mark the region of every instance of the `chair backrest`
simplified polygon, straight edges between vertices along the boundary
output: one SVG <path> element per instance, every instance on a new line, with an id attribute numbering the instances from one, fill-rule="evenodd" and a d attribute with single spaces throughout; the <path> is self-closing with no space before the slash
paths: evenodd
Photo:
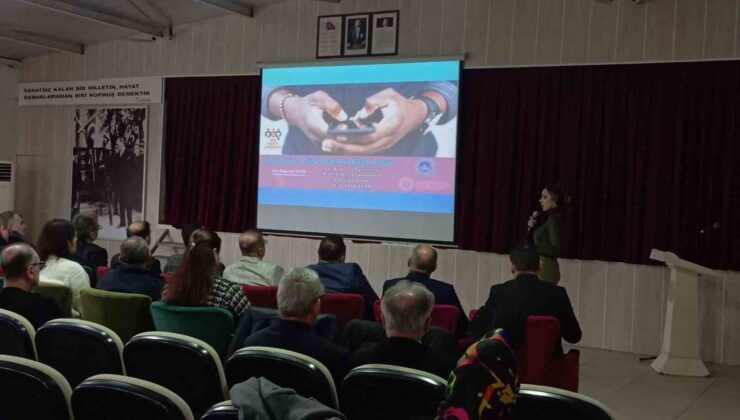
<path id="1" fill-rule="evenodd" d="M 351 370 L 342 382 L 341 393 L 342 398 L 341 403 L 342 411 L 351 419 L 408 418 L 412 417 L 427 418 L 434 418 L 440 402 L 444 400 L 447 383 L 444 379 L 424 371 L 389 365 L 375 364 L 361 366 Z"/>
<path id="2" fill-rule="evenodd" d="M 474 319 L 478 312 L 478 309 L 471 309 L 469 312 L 469 314 L 468 319 L 472 321 Z"/>
<path id="3" fill-rule="evenodd" d="M 229 387 L 253 377 L 263 377 L 279 386 L 295 390 L 298 394 L 308 398 L 312 397 L 327 406 L 338 409 L 338 401 L 336 389 L 330 372 L 322 363 L 311 357 L 292 351 L 270 347 L 255 346 L 242 348 L 234 353 L 226 363 L 226 379 Z"/>
<path id="4" fill-rule="evenodd" d="M 159 385 L 144 380 L 118 375 L 102 374 L 91 377 L 80 384 L 74 391 L 71 402 L 75 420 L 120 419 L 183 420 L 194 420 L 193 415 L 185 402 L 173 392 Z"/>
<path id="5" fill-rule="evenodd" d="M 110 268 L 111 267 L 105 266 L 98 266 L 97 268 L 96 266 L 96 271 L 97 279 L 102 279 L 103 277 L 107 272 Z"/>
<path id="6" fill-rule="evenodd" d="M 211 346 L 200 340 L 180 334 L 164 332 L 148 332 L 137 335 L 126 344 L 124 351 L 124 359 L 128 375 L 155 383 L 165 387 L 183 398 L 191 409 L 195 416 L 199 416 L 214 404 L 228 398 L 225 378 L 219 356 Z"/>
<path id="7" fill-rule="evenodd" d="M 182 334 L 199 339 L 207 343 L 217 351 L 219 355 L 224 355 L 235 329 L 234 319 L 232 313 L 225 309 L 212 307 L 189 307 L 170 305 L 160 301 L 151 304 L 150 309 L 157 330 Z"/>
<path id="8" fill-rule="evenodd" d="M 172 278 L 172 274 L 168 273 L 162 273 L 161 276 L 166 284 L 170 282 Z"/>
<path id="9" fill-rule="evenodd" d="M 584 395 L 561 389 L 529 384 L 521 384 L 516 403 L 511 416 L 516 419 L 553 419 L 553 413 L 557 413 L 557 418 L 576 420 L 607 420 L 615 418 L 611 410 L 597 400 Z"/>
<path id="10" fill-rule="evenodd" d="M 431 317 L 431 325 L 443 328 L 454 334 L 456 334 L 461 313 L 456 306 L 444 304 L 435 304 L 433 307 Z"/>
<path id="11" fill-rule="evenodd" d="M 560 324 L 557 318 L 548 316 L 531 315 L 527 317 L 524 339 L 521 344 L 516 349 L 518 374 L 521 383 L 544 385 L 546 381 L 547 367 L 552 360 L 554 349 L 560 339 Z"/>
<path id="12" fill-rule="evenodd" d="M 454 334 L 456 333 L 460 314 L 459 310 L 454 305 L 438 304 L 434 304 L 431 317 L 431 325 L 440 327 L 446 329 Z M 381 300 L 377 300 L 374 302 L 373 309 L 375 318 L 378 323 L 382 323 L 381 314 L 382 313 L 381 306 Z"/>
<path id="13" fill-rule="evenodd" d="M 33 292 L 50 298 L 54 300 L 62 310 L 62 314 L 66 317 L 72 317 L 72 312 L 73 294 L 71 288 L 68 286 L 60 283 L 52 282 L 41 282 L 34 288 Z"/>
<path id="14" fill-rule="evenodd" d="M 348 322 L 354 319 L 362 319 L 364 315 L 364 308 L 365 304 L 363 296 L 358 294 L 340 293 L 326 293 L 321 300 L 321 313 L 332 314 L 336 316 L 340 323 L 340 327 L 344 327 Z"/>
<path id="15" fill-rule="evenodd" d="M 12 356 L 0 355 L 0 419 L 33 419 L 66 420 L 72 418 L 70 407 L 71 388 L 65 378 L 58 372 L 52 368 L 41 363 L 29 359 Z"/>
<path id="16" fill-rule="evenodd" d="M 35 330 L 31 323 L 24 317 L 18 314 L 4 309 L 0 309 L 0 354 L 22 357 L 35 360 L 36 356 L 35 343 L 34 345 Z"/>
<path id="17" fill-rule="evenodd" d="M 37 332 L 35 338 L 36 347 L 39 361 L 50 366 L 60 372 L 67 380 L 71 386 L 75 387 L 84 380 L 92 376 L 103 373 L 118 374 L 124 374 L 122 358 L 123 344 L 117 334 L 108 328 L 92 322 L 73 319 L 58 319 L 47 322 Z"/>
<path id="18" fill-rule="evenodd" d="M 239 410 L 237 407 L 233 406 L 231 400 L 227 400 L 217 404 L 212 407 L 202 416 L 200 420 L 238 420 L 239 416 L 238 415 Z"/>
<path id="19" fill-rule="evenodd" d="M 116 333 L 124 343 L 138 333 L 154 330 L 154 325 L 149 308 L 151 300 L 148 296 L 139 294 L 114 292 L 88 288 L 81 290 L 82 319 L 108 327 Z"/>
<path id="20" fill-rule="evenodd" d="M 252 305 L 253 306 L 277 309 L 277 294 L 278 286 L 260 286 L 241 284 L 242 289 Z"/>

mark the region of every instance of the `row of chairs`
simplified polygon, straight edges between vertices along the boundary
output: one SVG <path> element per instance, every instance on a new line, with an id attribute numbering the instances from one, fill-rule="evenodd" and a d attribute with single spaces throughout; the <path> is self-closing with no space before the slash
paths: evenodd
<path id="1" fill-rule="evenodd" d="M 91 376 L 73 389 L 59 372 L 41 363 L 18 357 L 0 355 L 0 385 L 5 391 L 0 394 L 0 417 L 10 419 L 41 418 L 53 420 L 65 420 L 110 419 L 114 420 L 138 418 L 170 420 L 190 420 L 197 418 L 184 400 L 174 392 L 153 382 L 120 375 L 104 374 Z M 383 386 L 384 393 L 355 394 L 354 405 L 348 405 L 344 412 L 350 420 L 389 418 L 431 418 L 443 396 L 446 383 L 426 378 L 417 371 L 382 365 L 367 365 L 352 370 L 345 381 L 343 388 L 353 389 L 357 393 Z M 609 409 L 589 397 L 558 389 L 526 384 L 521 386 L 513 414 L 514 419 L 548 419 L 555 416 L 574 420 L 587 419 L 601 420 L 615 418 Z M 204 420 L 237 420 L 239 410 L 227 400 L 209 407 L 200 418 Z"/>

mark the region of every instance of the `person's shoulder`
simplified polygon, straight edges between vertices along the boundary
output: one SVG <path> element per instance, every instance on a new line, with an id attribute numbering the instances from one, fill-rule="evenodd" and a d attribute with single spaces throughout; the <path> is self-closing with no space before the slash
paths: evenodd
<path id="1" fill-rule="evenodd" d="M 352 263 L 345 263 L 344 262 L 345 266 L 349 267 L 352 271 L 356 273 L 361 274 L 363 273 L 363 271 L 360 265 L 354 262 L 350 262 Z"/>
<path id="2" fill-rule="evenodd" d="M 430 277 L 428 281 L 430 286 L 449 291 L 454 291 L 454 285 L 440 280 L 435 279 Z"/>

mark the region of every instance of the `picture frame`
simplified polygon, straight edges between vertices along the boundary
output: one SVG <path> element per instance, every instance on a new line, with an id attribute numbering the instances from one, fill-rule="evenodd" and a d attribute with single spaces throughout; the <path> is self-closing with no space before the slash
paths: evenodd
<path id="1" fill-rule="evenodd" d="M 383 55 L 398 55 L 399 14 L 399 10 L 393 11 L 385 11 L 372 13 L 371 18 L 371 42 L 370 55 L 376 56 Z"/>
<path id="2" fill-rule="evenodd" d="M 334 58 L 342 56 L 343 46 L 343 15 L 324 15 L 317 18 L 317 35 L 316 58 Z"/>
<path id="3" fill-rule="evenodd" d="M 343 56 L 365 56 L 369 55 L 371 34 L 370 19 L 371 14 L 360 14 L 344 15 L 344 30 L 342 48 L 343 52 Z"/>

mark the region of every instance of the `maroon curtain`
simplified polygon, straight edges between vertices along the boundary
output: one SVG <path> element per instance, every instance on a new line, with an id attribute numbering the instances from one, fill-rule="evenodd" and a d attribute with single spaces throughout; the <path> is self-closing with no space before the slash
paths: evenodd
<path id="1" fill-rule="evenodd" d="M 239 232 L 254 225 L 256 217 L 257 167 L 258 141 L 256 137 L 259 121 L 260 91 L 260 79 L 256 76 L 235 77 L 171 78 L 165 81 L 165 136 L 164 161 L 165 165 L 164 200 L 164 221 L 175 226 L 196 221 L 217 230 Z"/>
<path id="2" fill-rule="evenodd" d="M 462 81 L 457 207 L 457 241 L 463 249 L 504 253 L 525 236 L 527 218 L 536 207 L 540 190 L 548 181 L 559 181 L 573 197 L 566 219 L 566 257 L 646 263 L 651 248 L 672 250 L 684 258 L 717 268 L 740 270 L 740 224 L 732 211 L 740 206 L 740 62 L 689 63 L 463 70 Z M 255 224 L 259 109 L 259 77 L 182 78 L 166 80 L 165 169 L 165 221 L 176 226 L 195 219 L 221 231 L 240 231 Z M 721 228 L 700 236 L 699 230 L 718 221 Z"/>
<path id="3" fill-rule="evenodd" d="M 573 197 L 566 223 L 566 257 L 646 263 L 652 247 L 674 251 L 683 257 L 715 268 L 740 269 L 740 222 L 732 216 L 740 201 L 740 62 L 708 62 L 659 64 L 468 70 L 463 73 L 458 188 L 458 241 L 463 248 L 483 251 L 506 252 L 525 235 L 527 218 L 536 207 L 541 188 L 549 181 L 559 181 Z M 720 228 L 701 236 L 700 229 L 719 221 Z"/>

